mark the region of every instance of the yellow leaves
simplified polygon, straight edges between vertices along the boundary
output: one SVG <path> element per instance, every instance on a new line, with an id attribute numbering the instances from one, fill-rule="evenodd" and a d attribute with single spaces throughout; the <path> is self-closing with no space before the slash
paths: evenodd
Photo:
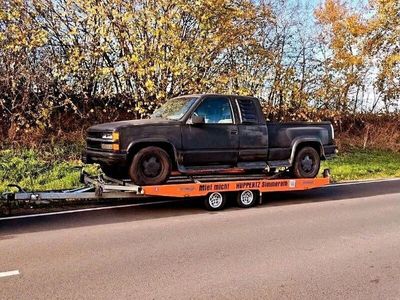
<path id="1" fill-rule="evenodd" d="M 99 31 L 100 36 L 105 37 L 107 33 L 107 29 L 108 30 L 105 24 L 104 24 L 98 28 L 98 33 Z"/>
<path id="2" fill-rule="evenodd" d="M 351 34 L 355 37 L 361 36 L 365 34 L 367 31 L 367 26 L 360 21 L 360 17 L 355 15 L 351 15 L 345 20 L 346 24 L 346 26 Z"/>
<path id="3" fill-rule="evenodd" d="M 114 70 L 113 68 L 107 67 L 101 67 L 100 69 L 99 67 L 98 74 L 102 76 L 107 76 L 113 74 Z"/>
<path id="4" fill-rule="evenodd" d="M 394 54 L 389 56 L 387 60 L 388 61 L 388 65 L 393 66 L 400 63 L 400 53 L 396 53 Z"/>
<path id="5" fill-rule="evenodd" d="M 133 15 L 131 13 L 127 12 L 127 13 L 122 14 L 121 20 L 123 24 L 129 23 L 133 18 Z"/>
<path id="6" fill-rule="evenodd" d="M 131 63 L 137 63 L 139 62 L 139 58 L 138 55 L 137 55 L 134 53 L 133 52 L 130 56 L 130 59 L 129 59 Z"/>
<path id="7" fill-rule="evenodd" d="M 236 94 L 237 93 L 240 95 L 251 95 L 251 93 L 248 88 L 242 86 L 240 87 L 236 90 Z"/>
<path id="8" fill-rule="evenodd" d="M 73 36 L 78 35 L 78 28 L 77 27 L 73 27 L 70 31 L 69 34 Z"/>
<path id="9" fill-rule="evenodd" d="M 324 4 L 315 10 L 315 15 L 318 21 L 322 24 L 333 24 L 341 20 L 342 18 L 347 12 L 345 8 L 341 3 L 340 0 L 327 0 L 322 3 Z"/>
<path id="10" fill-rule="evenodd" d="M 41 29 L 35 30 L 37 31 L 32 32 L 32 36 L 28 46 L 31 49 L 38 47 L 44 46 L 47 43 L 48 39 L 48 34 L 45 30 Z"/>
<path id="11" fill-rule="evenodd" d="M 308 99 L 343 103 L 344 94 L 348 83 L 359 83 L 366 73 L 365 69 L 372 56 L 367 49 L 374 49 L 381 54 L 376 58 L 382 81 L 389 76 L 396 77 L 399 57 L 394 54 L 399 33 L 394 30 L 399 21 L 393 17 L 396 13 L 396 1 L 371 0 L 377 11 L 364 16 L 340 0 L 328 0 L 314 12 L 322 29 L 318 45 L 312 45 L 310 33 L 303 33 L 297 19 L 281 25 L 282 18 L 289 18 L 298 11 L 285 12 L 280 1 L 226 0 L 159 0 L 155 1 L 101 0 L 6 0 L 13 4 L 10 9 L 5 9 L 0 1 L 0 26 L 0 43 L 1 51 L 29 63 L 34 62 L 48 71 L 43 80 L 55 81 L 62 93 L 84 98 L 119 99 L 119 95 L 129 95 L 129 100 L 116 104 L 133 108 L 138 100 L 137 115 L 148 113 L 162 99 L 182 93 L 207 92 L 226 92 L 261 95 L 270 98 L 271 103 L 279 103 L 282 109 L 306 105 Z M 18 91 L 23 80 L 10 81 L 11 89 Z M 36 88 L 47 90 L 45 85 Z M 37 76 L 33 67 L 32 76 Z"/>
<path id="12" fill-rule="evenodd" d="M 139 78 L 140 78 L 144 77 L 146 73 L 146 69 L 144 68 L 140 68 L 142 67 L 135 69 L 132 70 L 135 71 L 136 69 L 136 72 Z"/>
<path id="13" fill-rule="evenodd" d="M 331 85 L 339 92 L 330 94 L 330 98 L 340 97 L 335 101 L 340 105 L 345 106 L 352 89 L 357 90 L 355 98 L 359 95 L 359 90 L 369 85 L 376 87 L 384 99 L 394 99 L 395 95 L 400 95 L 400 73 L 398 48 L 400 44 L 400 2 L 396 0 L 370 0 L 370 11 L 352 7 L 341 0 L 327 0 L 314 13 L 323 30 L 320 34 L 320 39 L 327 46 L 329 56 L 325 61 L 325 67 L 330 74 L 327 78 L 327 84 Z M 372 69 L 375 77 L 371 79 L 364 76 Z"/>
<path id="14" fill-rule="evenodd" d="M 359 14 L 352 11 L 338 0 L 326 0 L 322 6 L 316 10 L 315 14 L 318 20 L 323 26 L 324 30 L 321 34 L 323 41 L 328 41 L 329 45 L 333 52 L 333 67 L 339 70 L 346 70 L 353 67 L 361 67 L 365 60 L 364 45 L 364 40 L 367 33 L 367 26 Z"/>
<path id="15" fill-rule="evenodd" d="M 149 92 L 153 92 L 154 90 L 155 85 L 153 81 L 149 79 L 147 79 L 145 83 L 145 86 Z"/>

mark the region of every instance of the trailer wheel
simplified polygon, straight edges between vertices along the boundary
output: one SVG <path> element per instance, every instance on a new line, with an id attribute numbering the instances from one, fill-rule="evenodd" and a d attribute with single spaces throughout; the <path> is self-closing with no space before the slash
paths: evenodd
<path id="1" fill-rule="evenodd" d="M 212 193 L 210 193 L 205 199 L 205 206 L 207 210 L 214 211 L 223 209 L 225 205 L 226 201 L 226 196 L 224 193 L 214 192 Z"/>
<path id="2" fill-rule="evenodd" d="M 257 203 L 258 197 L 257 191 L 245 190 L 243 191 L 239 191 L 237 195 L 237 202 L 238 206 L 244 208 L 248 208 L 253 206 Z"/>

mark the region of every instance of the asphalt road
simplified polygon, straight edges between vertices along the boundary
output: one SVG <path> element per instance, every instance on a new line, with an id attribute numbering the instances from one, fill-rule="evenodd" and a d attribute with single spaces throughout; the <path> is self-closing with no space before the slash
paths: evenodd
<path id="1" fill-rule="evenodd" d="M 43 299 L 66 298 L 120 299 L 207 298 L 225 299 L 238 298 L 320 298 L 400 299 L 400 180 L 387 182 L 334 186 L 303 192 L 266 195 L 264 204 L 252 209 L 238 209 L 233 206 L 221 212 L 213 213 L 204 211 L 197 201 L 182 201 L 171 203 L 110 209 L 69 214 L 0 221 L 0 299 Z"/>

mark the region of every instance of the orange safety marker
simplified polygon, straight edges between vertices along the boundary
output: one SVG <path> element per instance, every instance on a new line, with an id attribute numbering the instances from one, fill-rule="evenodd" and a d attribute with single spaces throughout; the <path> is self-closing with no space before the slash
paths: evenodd
<path id="1" fill-rule="evenodd" d="M 170 184 L 150 186 L 142 186 L 142 194 L 150 196 L 181 197 L 190 197 L 205 196 L 210 193 L 215 192 L 231 192 L 247 190 L 257 190 L 263 193 L 268 192 L 273 192 L 296 191 L 317 188 L 326 185 L 330 183 L 330 178 L 311 178 L 289 179 L 278 179 L 272 180 L 264 179 L 232 181 L 205 182 Z"/>

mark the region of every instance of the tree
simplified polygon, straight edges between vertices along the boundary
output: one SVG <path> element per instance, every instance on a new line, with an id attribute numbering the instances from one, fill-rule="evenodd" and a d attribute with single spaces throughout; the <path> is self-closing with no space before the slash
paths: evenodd
<path id="1" fill-rule="evenodd" d="M 51 85 L 48 79 L 48 68 L 49 66 L 44 58 L 48 56 L 45 47 L 47 40 L 47 32 L 34 20 L 35 12 L 21 0 L 9 0 L 0 2 L 0 106 L 2 109 L 2 117 L 9 129 L 9 134 L 12 138 L 20 128 L 27 128 L 31 126 L 45 126 L 46 117 L 52 104 L 52 100 L 46 97 L 51 91 Z M 45 98 L 45 101 L 34 101 L 40 98 Z"/>
<path id="2" fill-rule="evenodd" d="M 373 13 L 373 17 L 368 21 L 368 39 L 365 44 L 365 50 L 373 57 L 374 65 L 378 70 L 375 85 L 384 104 L 386 111 L 390 111 L 392 108 L 396 109 L 400 108 L 399 102 L 400 96 L 400 2 L 395 0 L 373 0 L 371 3 L 371 9 Z"/>
<path id="3" fill-rule="evenodd" d="M 352 101 L 353 103 L 353 110 L 357 109 L 360 95 L 365 86 L 364 80 L 368 71 L 368 56 L 364 53 L 363 48 L 367 31 L 367 26 L 364 21 L 360 12 L 353 11 L 339 0 L 326 0 L 315 12 L 316 19 L 323 29 L 319 36 L 320 42 L 328 47 L 319 53 L 322 55 L 321 76 L 322 80 L 319 89 L 319 101 L 325 104 L 327 108 L 333 108 L 338 110 L 345 111 L 349 109 Z"/>

